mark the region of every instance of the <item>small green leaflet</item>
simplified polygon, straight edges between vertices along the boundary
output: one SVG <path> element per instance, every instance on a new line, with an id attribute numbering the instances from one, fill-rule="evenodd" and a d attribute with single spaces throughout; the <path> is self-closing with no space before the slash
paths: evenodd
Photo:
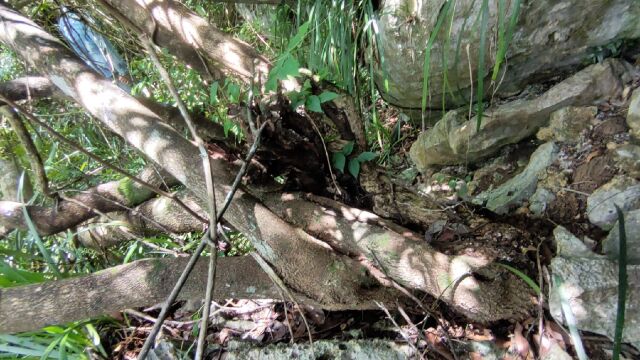
<path id="1" fill-rule="evenodd" d="M 308 32 L 310 24 L 310 20 L 308 20 L 299 27 L 298 31 L 294 37 L 290 40 L 286 51 L 287 53 L 290 52 L 296 48 L 304 39 L 304 38 Z"/>
<path id="2" fill-rule="evenodd" d="M 215 82 L 211 84 L 210 89 L 210 104 L 212 105 L 216 105 L 218 102 L 218 92 L 219 84 L 216 80 Z"/>
<path id="3" fill-rule="evenodd" d="M 344 168 L 346 159 L 345 155 L 342 153 L 333 153 L 332 157 L 332 161 L 334 168 L 335 168 L 341 172 L 344 172 Z"/>
<path id="4" fill-rule="evenodd" d="M 359 174 L 360 168 L 360 162 L 356 159 L 358 158 L 353 158 L 351 159 L 350 160 L 348 166 L 349 173 L 355 178 L 357 178 Z"/>
<path id="5" fill-rule="evenodd" d="M 349 141 L 349 142 L 345 144 L 342 150 L 342 153 L 346 156 L 350 155 L 353 150 L 354 144 L 354 142 L 353 141 Z"/>
<path id="6" fill-rule="evenodd" d="M 321 107 L 321 102 L 319 97 L 315 95 L 310 95 L 307 99 L 305 104 L 306 108 L 312 111 L 322 113 L 323 111 Z"/>
<path id="7" fill-rule="evenodd" d="M 319 95 L 319 99 L 321 103 L 324 103 L 335 99 L 340 96 L 336 93 L 328 91 L 324 91 Z"/>
<path id="8" fill-rule="evenodd" d="M 357 158 L 358 161 L 361 162 L 365 162 L 370 161 L 376 158 L 377 156 L 377 154 L 373 152 L 364 152 L 360 154 L 359 154 Z"/>
<path id="9" fill-rule="evenodd" d="M 227 87 L 227 91 L 229 100 L 232 103 L 239 103 L 240 99 L 240 90 L 241 90 L 239 85 L 234 83 L 229 83 Z"/>
<path id="10" fill-rule="evenodd" d="M 278 82 L 279 81 L 286 79 L 290 76 L 298 76 L 300 66 L 298 61 L 294 57 L 287 53 L 279 60 L 269 73 L 269 77 L 265 86 L 265 91 L 276 91 Z"/>

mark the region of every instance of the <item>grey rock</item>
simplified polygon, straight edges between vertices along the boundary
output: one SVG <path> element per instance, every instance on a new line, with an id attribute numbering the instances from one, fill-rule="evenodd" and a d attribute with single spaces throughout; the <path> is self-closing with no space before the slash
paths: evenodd
<path id="1" fill-rule="evenodd" d="M 562 308 L 563 300 L 567 303 L 576 321 L 576 325 L 579 330 L 593 332 L 613 338 L 615 331 L 615 324 L 617 311 L 618 291 L 618 264 L 604 256 L 591 253 L 582 242 L 562 227 L 554 229 L 554 238 L 558 244 L 557 255 L 551 262 L 552 283 L 549 295 L 549 306 L 551 315 L 560 323 L 566 323 Z M 628 265 L 628 290 L 623 338 L 623 342 L 633 343 L 637 346 L 640 342 L 640 266 L 634 265 Z"/>
<path id="2" fill-rule="evenodd" d="M 314 341 L 312 346 L 304 343 L 286 344 L 280 343 L 259 347 L 251 343 L 236 341 L 230 341 L 223 358 L 230 360 L 237 359 L 275 360 L 288 359 L 313 360 L 321 358 L 332 359 L 350 359 L 355 360 L 382 359 L 397 359 L 397 360 L 414 358 L 416 355 L 408 344 L 398 344 L 392 341 L 374 340 L 358 340 L 342 341 L 324 340 Z"/>
<path id="3" fill-rule="evenodd" d="M 615 147 L 611 151 L 612 155 L 617 167 L 626 173 L 630 176 L 636 178 L 640 178 L 640 146 L 632 144 L 626 144 Z"/>
<path id="4" fill-rule="evenodd" d="M 573 358 L 564 350 L 562 348 L 557 342 L 553 342 L 550 347 L 547 351 L 542 357 L 541 355 L 541 360 L 572 360 Z"/>
<path id="5" fill-rule="evenodd" d="M 640 210 L 635 210 L 624 214 L 625 224 L 625 229 L 627 249 L 627 263 L 630 264 L 640 265 Z M 616 221 L 604 242 L 603 243 L 603 251 L 612 258 L 617 259 L 619 258 L 620 235 L 619 225 L 619 221 Z"/>
<path id="6" fill-rule="evenodd" d="M 541 126 L 546 125 L 552 112 L 569 105 L 579 106 L 592 104 L 600 100 L 614 96 L 621 91 L 620 74 L 625 71 L 621 62 L 613 59 L 609 59 L 603 63 L 592 65 L 556 85 L 540 96 L 531 100 L 517 100 L 485 111 L 481 127 L 477 131 L 476 118 L 467 119 L 469 109 L 463 108 L 449 112 L 432 128 L 422 133 L 411 147 L 410 154 L 412 160 L 420 171 L 425 171 L 430 165 L 440 165 L 473 163 L 496 152 L 504 145 L 518 142 L 536 133 Z"/>
<path id="7" fill-rule="evenodd" d="M 531 197 L 536 190 L 539 176 L 554 162 L 558 154 L 558 148 L 555 143 L 551 142 L 542 145 L 532 154 L 528 165 L 522 172 L 495 189 L 486 191 L 476 196 L 471 202 L 481 205 L 498 214 L 507 214 L 511 208 L 521 205 L 523 201 Z"/>
<path id="8" fill-rule="evenodd" d="M 148 356 L 149 360 L 177 360 L 181 359 L 177 356 L 176 350 L 173 344 L 165 339 L 160 339 L 154 349 L 150 351 Z"/>
<path id="9" fill-rule="evenodd" d="M 598 259 L 602 256 L 593 253 L 585 243 L 576 237 L 564 227 L 558 226 L 553 230 L 554 241 L 557 251 L 557 255 L 566 258 L 594 258 Z"/>
<path id="10" fill-rule="evenodd" d="M 640 88 L 637 88 L 633 91 L 626 119 L 627 124 L 630 129 L 630 133 L 635 139 L 640 139 Z"/>
<path id="11" fill-rule="evenodd" d="M 556 198 L 555 194 L 546 188 L 538 187 L 535 192 L 531 197 L 529 201 L 529 209 L 533 215 L 538 216 L 542 216 L 545 212 L 551 202 L 553 202 Z"/>
<path id="12" fill-rule="evenodd" d="M 554 111 L 550 116 L 549 125 L 540 129 L 536 135 L 539 140 L 545 141 L 574 142 L 578 141 L 581 132 L 590 126 L 597 113 L 597 107 L 593 106 L 578 107 L 570 106 Z"/>
<path id="13" fill-rule="evenodd" d="M 591 0 L 587 2 L 576 0 L 540 0 L 527 3 L 521 7 L 513 38 L 507 53 L 508 63 L 503 63 L 499 78 L 501 83 L 498 96 L 516 93 L 532 80 L 539 81 L 549 80 L 566 70 L 577 67 L 586 61 L 593 61 L 600 56 L 597 50 L 619 39 L 631 39 L 640 37 L 640 2 L 633 0 Z M 380 43 L 385 61 L 377 66 L 375 79 L 386 101 L 405 108 L 420 108 L 423 83 L 423 65 L 425 57 L 425 47 L 446 1 L 383 0 L 379 12 Z M 440 30 L 441 34 L 434 43 L 431 53 L 428 108 L 441 109 L 443 97 L 449 109 L 468 105 L 472 76 L 474 92 L 477 86 L 480 33 L 477 22 L 481 11 L 482 1 L 460 0 L 455 5 L 450 32 L 447 19 Z M 486 44 L 497 44 L 498 13 L 495 6 L 490 6 Z M 489 86 L 495 54 L 495 46 L 485 52 L 485 86 Z M 490 97 L 493 91 L 485 91 L 485 96 Z M 447 73 L 446 92 L 443 84 Z M 509 7 L 507 20 L 513 10 Z M 387 81 L 388 91 L 384 90 Z"/>
<path id="14" fill-rule="evenodd" d="M 617 205 L 625 212 L 640 208 L 640 184 L 639 182 L 627 176 L 621 175 L 615 177 L 607 183 L 594 191 L 587 199 L 587 212 L 589 220 L 591 223 L 605 230 L 610 230 L 617 219 L 617 215 L 615 205 Z"/>

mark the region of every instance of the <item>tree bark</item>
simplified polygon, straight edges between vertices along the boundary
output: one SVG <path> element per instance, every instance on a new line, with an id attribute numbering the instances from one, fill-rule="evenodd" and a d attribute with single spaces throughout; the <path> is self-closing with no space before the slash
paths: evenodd
<path id="1" fill-rule="evenodd" d="M 205 20 L 175 0 L 154 0 L 142 2 L 133 0 L 104 0 L 140 29 L 158 45 L 166 48 L 184 62 L 190 65 L 206 78 L 220 79 L 224 75 L 233 75 L 250 85 L 252 81 L 258 84 L 265 84 L 269 69 L 269 61 L 256 52 L 251 46 L 224 33 L 212 26 Z"/>
<path id="2" fill-rule="evenodd" d="M 48 325 L 65 323 L 103 315 L 131 308 L 153 305 L 165 301 L 189 258 L 165 258 L 163 259 L 146 259 L 100 271 L 90 275 L 50 282 L 0 289 L 0 333 L 8 333 L 37 330 Z M 219 259 L 216 278 L 215 299 L 240 298 L 258 299 L 263 298 L 280 298 L 280 291 L 262 271 L 250 256 Z M 204 298 L 208 258 L 200 259 L 179 296 L 180 300 Z"/>
<path id="3" fill-rule="evenodd" d="M 205 209 L 207 195 L 204 177 L 200 168 L 201 160 L 196 146 L 169 127 L 162 123 L 158 115 L 112 83 L 96 74 L 73 55 L 56 38 L 45 32 L 30 20 L 0 5 L 0 40 L 9 46 L 31 65 L 47 76 L 66 94 L 74 99 L 112 131 L 122 137 L 132 146 L 163 167 L 197 196 Z M 320 302 L 329 308 L 351 303 L 358 303 L 376 293 L 371 287 L 376 282 L 356 260 L 335 254 L 328 246 L 299 229 L 288 224 L 245 191 L 239 190 L 227 213 L 226 219 L 233 227 L 246 234 L 262 257 L 274 266 L 282 278 L 294 289 Z M 233 179 L 236 168 L 218 156 L 212 156 L 211 161 L 217 201 L 220 208 Z"/>
<path id="4" fill-rule="evenodd" d="M 28 205 L 12 201 L 0 201 L 0 226 L 5 227 L 8 231 L 15 229 L 27 230 L 27 224 L 24 217 L 23 207 L 26 206 L 27 212 L 36 229 L 40 235 L 51 235 L 66 230 L 102 213 L 128 209 L 147 200 L 155 195 L 152 191 L 128 178 L 99 185 L 91 189 L 83 191 L 67 200 L 61 200 L 55 208 L 42 206 Z M 161 176 L 152 166 L 139 173 L 139 178 L 153 186 L 157 187 L 174 185 L 178 182 L 170 176 Z"/>
<path id="5" fill-rule="evenodd" d="M 56 96 L 64 96 L 57 87 L 54 86 L 48 78 L 40 76 L 28 76 L 19 78 L 6 82 L 0 83 L 0 94 L 1 94 L 10 100 L 15 101 L 30 99 L 37 99 Z M 4 102 L 0 101 L 0 106 L 6 105 Z"/>
<path id="6" fill-rule="evenodd" d="M 204 225 L 201 221 L 190 214 L 172 200 L 165 197 L 158 197 L 149 200 L 128 211 L 120 211 L 106 214 L 88 222 L 78 229 L 78 239 L 84 246 L 94 248 L 104 248 L 144 236 L 150 236 L 164 233 L 179 234 L 205 230 Z M 206 218 L 207 214 L 200 208 L 195 198 L 186 191 L 180 191 L 176 197 L 202 217 Z"/>

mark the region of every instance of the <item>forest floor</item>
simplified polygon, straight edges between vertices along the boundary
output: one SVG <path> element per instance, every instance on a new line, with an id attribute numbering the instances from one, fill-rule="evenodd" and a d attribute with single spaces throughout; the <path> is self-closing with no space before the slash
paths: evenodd
<path id="1" fill-rule="evenodd" d="M 416 307 L 370 311 L 349 311 L 331 312 L 278 300 L 230 300 L 212 307 L 212 322 L 207 339 L 211 345 L 209 358 L 225 358 L 223 349 L 230 341 L 239 340 L 261 345 L 294 342 L 301 343 L 331 339 L 341 341 L 374 339 L 409 345 L 428 359 L 537 359 L 546 351 L 548 358 L 571 358 L 577 356 L 568 331 L 550 315 L 546 297 L 548 290 L 548 273 L 546 269 L 556 254 L 552 231 L 560 224 L 579 238 L 586 239 L 588 247 L 596 253 L 601 253 L 603 240 L 607 233 L 591 223 L 587 211 L 587 196 L 616 176 L 629 170 L 619 165 L 612 156 L 612 150 L 631 141 L 625 118 L 629 103 L 625 101 L 599 104 L 596 116 L 577 142 L 560 143 L 559 159 L 547 170 L 547 174 L 562 173 L 571 174 L 564 181 L 557 183 L 556 199 L 546 208 L 543 216 L 535 216 L 529 211 L 526 203 L 507 215 L 496 215 L 478 205 L 462 200 L 454 186 L 447 189 L 450 180 L 473 179 L 473 194 L 497 186 L 521 172 L 531 155 L 541 142 L 533 138 L 502 148 L 499 154 L 473 167 L 454 166 L 441 168 L 429 177 L 424 175 L 416 181 L 446 188 L 439 196 L 456 199 L 453 217 L 420 230 L 431 245 L 443 253 L 477 255 L 504 260 L 541 285 L 543 295 L 537 311 L 530 318 L 515 323 L 503 322 L 488 326 L 471 323 L 432 298 L 421 298 L 430 310 L 429 315 Z M 115 358 L 127 359 L 135 357 L 146 338 L 159 308 L 151 308 L 126 312 L 119 318 L 126 324 L 114 331 L 110 347 Z M 186 351 L 197 336 L 197 320 L 202 306 L 200 302 L 183 302 L 175 305 L 165 325 L 164 337 L 182 351 Z M 390 132 L 400 128 L 400 136 L 386 170 L 398 174 L 409 167 L 408 150 L 416 135 L 415 127 L 407 124 L 398 127 L 398 111 L 381 106 L 380 112 Z M 583 333 L 582 339 L 590 359 L 607 359 L 611 357 L 612 341 L 603 335 Z M 640 351 L 626 345 L 623 354 L 630 358 L 640 358 Z M 501 158 L 496 166 L 495 158 Z"/>

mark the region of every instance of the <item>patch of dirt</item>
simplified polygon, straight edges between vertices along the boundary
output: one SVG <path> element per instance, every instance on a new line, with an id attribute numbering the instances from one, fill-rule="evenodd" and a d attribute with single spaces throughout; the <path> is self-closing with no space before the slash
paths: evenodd
<path id="1" fill-rule="evenodd" d="M 613 165 L 611 157 L 607 155 L 598 156 L 599 151 L 592 153 L 597 155 L 594 157 L 588 157 L 586 161 L 576 167 L 573 178 L 572 185 L 572 189 L 586 193 L 590 193 L 613 178 L 616 171 Z"/>

